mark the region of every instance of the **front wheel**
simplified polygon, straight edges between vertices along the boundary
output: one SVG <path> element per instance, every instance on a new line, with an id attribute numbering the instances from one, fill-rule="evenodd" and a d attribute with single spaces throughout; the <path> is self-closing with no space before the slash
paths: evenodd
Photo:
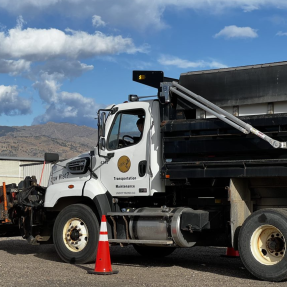
<path id="1" fill-rule="evenodd" d="M 63 261 L 70 263 L 86 263 L 95 261 L 99 232 L 99 225 L 98 220 L 91 208 L 82 204 L 75 204 L 65 207 L 59 214 L 56 219 L 53 230 L 53 238 L 56 250 Z"/>
<path id="2" fill-rule="evenodd" d="M 287 279 L 287 257 L 286 250 L 287 228 L 287 209 L 263 209 L 255 212 L 248 217 L 240 230 L 239 237 L 239 251 L 241 259 L 246 268 L 255 276 L 260 279 L 270 281 L 281 281 Z"/>

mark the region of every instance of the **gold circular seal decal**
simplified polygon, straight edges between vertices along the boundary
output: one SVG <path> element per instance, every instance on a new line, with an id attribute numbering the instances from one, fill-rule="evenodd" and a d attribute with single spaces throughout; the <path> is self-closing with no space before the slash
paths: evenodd
<path id="1" fill-rule="evenodd" d="M 119 158 L 118 163 L 118 168 L 121 172 L 125 173 L 126 172 L 130 169 L 131 163 L 131 162 L 129 158 L 130 157 L 124 156 L 123 156 Z"/>

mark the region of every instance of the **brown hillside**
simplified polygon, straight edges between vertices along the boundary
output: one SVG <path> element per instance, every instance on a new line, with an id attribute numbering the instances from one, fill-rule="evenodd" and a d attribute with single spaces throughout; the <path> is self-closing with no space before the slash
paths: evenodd
<path id="1" fill-rule="evenodd" d="M 32 157 L 43 158 L 44 152 L 54 152 L 59 153 L 61 159 L 73 157 L 81 153 L 91 150 L 96 146 L 97 140 L 97 130 L 86 126 L 78 126 L 73 124 L 63 123 L 56 123 L 50 122 L 44 125 L 26 126 L 13 126 L 15 127 L 0 126 L 0 156 L 25 157 Z"/>

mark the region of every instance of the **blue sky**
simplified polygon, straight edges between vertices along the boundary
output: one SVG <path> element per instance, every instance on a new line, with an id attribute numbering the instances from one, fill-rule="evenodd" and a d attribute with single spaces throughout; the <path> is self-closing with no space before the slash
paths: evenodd
<path id="1" fill-rule="evenodd" d="M 166 76 L 178 78 L 182 72 L 283 61 L 287 60 L 287 0 L 281 0 L 158 0 L 150 1 L 132 0 L 0 0 L 0 126 L 17 126 L 43 124 L 50 121 L 57 122 L 65 122 L 96 127 L 96 110 L 110 104 L 124 102 L 129 94 L 148 95 L 156 94 L 155 90 L 136 83 L 132 82 L 132 70 L 144 69 L 149 70 L 163 70 Z"/>

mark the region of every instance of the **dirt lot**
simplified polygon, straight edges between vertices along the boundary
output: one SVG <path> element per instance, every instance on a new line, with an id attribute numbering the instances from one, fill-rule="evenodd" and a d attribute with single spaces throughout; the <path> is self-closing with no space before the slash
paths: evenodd
<path id="1" fill-rule="evenodd" d="M 94 264 L 78 265 L 71 265 L 62 262 L 56 252 L 53 245 L 31 246 L 24 239 L 18 238 L 4 238 L 0 239 L 0 269 L 1 287 L 12 286 L 71 286 L 75 287 L 80 286 L 101 286 L 105 287 L 138 286 L 238 286 L 286 286 L 287 282 L 279 283 L 262 282 L 252 277 L 244 267 L 239 258 L 225 258 L 220 256 L 225 254 L 225 248 L 201 247 L 197 247 L 190 249 L 178 249 L 171 255 L 162 259 L 146 259 L 137 254 L 134 250 L 132 246 L 123 248 L 119 247 L 111 247 L 110 251 L 111 255 L 113 270 L 119 270 L 119 274 L 107 276 L 99 275 L 89 275 L 86 270 L 94 270 Z"/>

